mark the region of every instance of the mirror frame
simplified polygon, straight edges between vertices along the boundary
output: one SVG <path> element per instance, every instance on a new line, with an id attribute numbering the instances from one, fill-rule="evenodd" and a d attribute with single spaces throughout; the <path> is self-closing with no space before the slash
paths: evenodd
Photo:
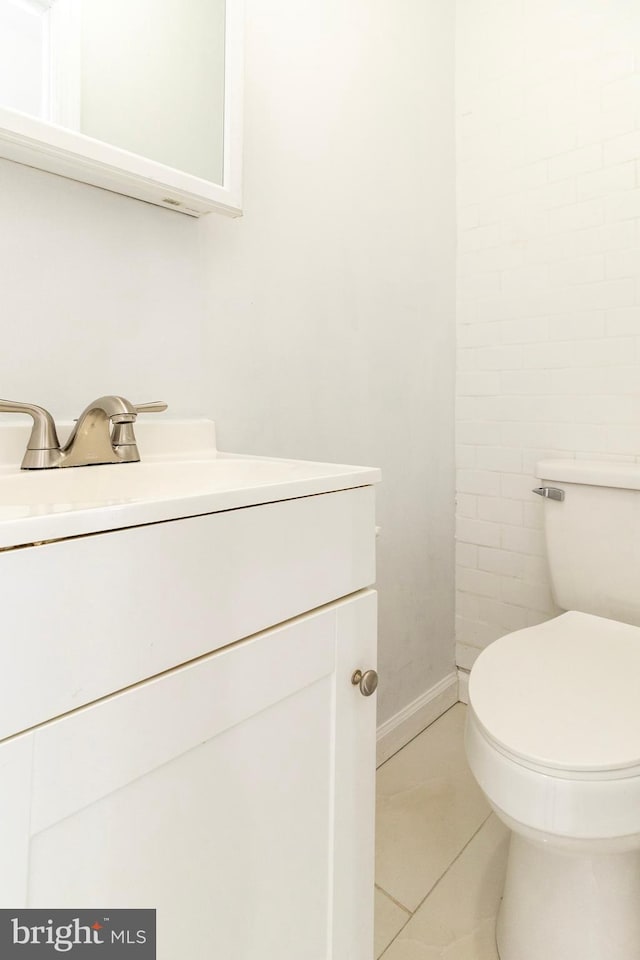
<path id="1" fill-rule="evenodd" d="M 19 112 L 0 107 L 0 157 L 141 200 L 196 217 L 213 210 L 234 217 L 242 215 L 242 136 L 244 0 L 226 0 L 225 29 L 225 74 L 223 184 L 219 185 L 60 126 L 52 124 Z"/>

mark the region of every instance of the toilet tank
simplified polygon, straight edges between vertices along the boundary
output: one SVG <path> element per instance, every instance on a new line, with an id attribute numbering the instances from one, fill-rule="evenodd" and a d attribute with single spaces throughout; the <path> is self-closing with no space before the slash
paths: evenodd
<path id="1" fill-rule="evenodd" d="M 640 464 L 567 460 L 543 460 L 537 464 L 537 474 L 543 487 L 552 487 L 564 491 L 563 500 L 544 498 L 544 527 L 553 594 L 557 604 L 565 610 L 577 610 L 640 626 Z"/>

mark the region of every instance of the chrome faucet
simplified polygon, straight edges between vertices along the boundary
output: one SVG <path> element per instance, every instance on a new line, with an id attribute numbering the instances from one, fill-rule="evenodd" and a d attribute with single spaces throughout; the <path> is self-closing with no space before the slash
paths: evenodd
<path id="1" fill-rule="evenodd" d="M 140 459 L 133 428 L 138 412 L 164 412 L 167 408 L 167 403 L 157 402 L 135 405 L 120 396 L 104 396 L 90 403 L 77 420 L 65 445 L 61 447 L 53 418 L 46 409 L 33 404 L 0 400 L 0 413 L 20 413 L 32 416 L 33 426 L 21 467 L 26 470 L 132 462 L 138 462 Z"/>

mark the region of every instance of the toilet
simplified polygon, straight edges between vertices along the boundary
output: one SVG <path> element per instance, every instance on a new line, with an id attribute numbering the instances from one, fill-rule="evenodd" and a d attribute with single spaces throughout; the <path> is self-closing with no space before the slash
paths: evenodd
<path id="1" fill-rule="evenodd" d="M 470 768 L 493 810 L 511 831 L 503 898 L 498 913 L 496 936 L 500 960 L 640 960 L 640 465 L 547 459 L 537 465 L 542 486 L 545 538 L 554 598 L 564 613 L 544 623 L 503 636 L 482 652 L 471 670 L 465 746 Z"/>

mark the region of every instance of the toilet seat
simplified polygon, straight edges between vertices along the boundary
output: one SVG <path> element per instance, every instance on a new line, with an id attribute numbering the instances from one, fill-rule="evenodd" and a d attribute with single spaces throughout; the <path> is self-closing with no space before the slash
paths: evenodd
<path id="1" fill-rule="evenodd" d="M 509 761 L 555 778 L 617 780 L 640 776 L 640 628 L 572 610 L 545 623 L 513 633 L 492 643 L 478 658 L 470 675 L 469 702 L 476 727 L 486 740 Z"/>

